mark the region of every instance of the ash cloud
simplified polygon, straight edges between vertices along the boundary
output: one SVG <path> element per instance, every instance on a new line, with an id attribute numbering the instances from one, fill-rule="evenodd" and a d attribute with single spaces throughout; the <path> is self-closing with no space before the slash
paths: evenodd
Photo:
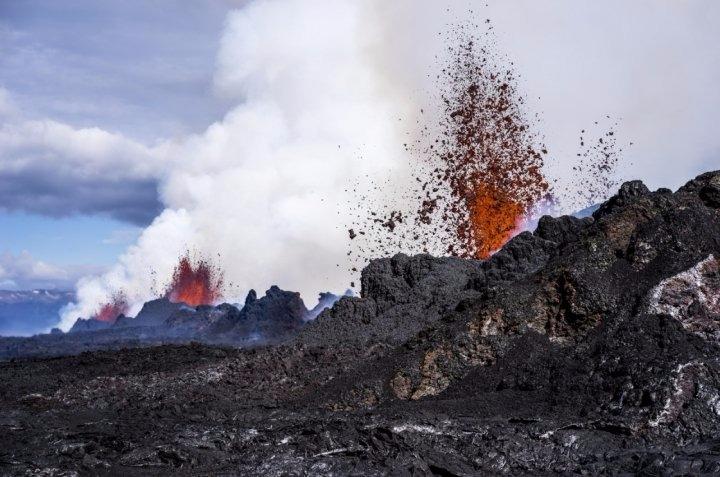
<path id="1" fill-rule="evenodd" d="M 370 6 L 351 1 L 286 0 L 271 2 L 253 2 L 229 15 L 219 50 L 215 84 L 220 93 L 240 103 L 202 134 L 164 145 L 167 156 L 173 158 L 172 169 L 167 170 L 159 189 L 166 209 L 147 229 L 110 272 L 100 277 L 81 280 L 78 289 L 79 303 L 64 314 L 62 325 L 66 330 L 78 316 L 86 316 L 120 290 L 134 306 L 130 314 L 151 297 L 149 290 L 164 289 L 181 254 L 189 248 L 211 258 L 219 254 L 227 282 L 240 291 L 275 284 L 313 298 L 321 290 L 345 288 L 348 281 L 346 263 L 347 239 L 343 224 L 348 222 L 347 189 L 357 177 L 386 175 L 399 167 L 402 155 L 402 129 L 388 120 L 413 109 L 406 96 L 372 63 L 383 46 L 376 34 L 364 35 Z"/>

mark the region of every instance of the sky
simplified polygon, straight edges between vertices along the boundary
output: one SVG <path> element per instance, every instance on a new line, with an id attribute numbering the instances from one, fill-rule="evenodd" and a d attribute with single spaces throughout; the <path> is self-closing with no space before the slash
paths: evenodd
<path id="1" fill-rule="evenodd" d="M 13 134 L 36 134 L 40 128 L 97 128 L 106 133 L 130 137 L 150 146 L 156 141 L 200 131 L 226 111 L 229 103 L 213 92 L 212 81 L 216 52 L 227 10 L 241 3 L 217 0 L 195 2 L 130 0 L 118 2 L 31 0 L 0 0 L 0 137 Z M 0 185 L 0 289 L 58 288 L 71 290 L 81 276 L 108 268 L 161 210 L 155 178 L 124 182 L 98 177 L 78 177 L 70 173 L 58 173 L 52 159 L 64 156 L 52 142 L 64 141 L 60 138 L 20 145 L 24 152 L 48 157 L 40 166 L 21 171 L 3 170 Z M 1 145 L 0 164 L 20 148 Z"/>
<path id="2" fill-rule="evenodd" d="M 0 288 L 76 288 L 79 302 L 61 319 L 65 328 L 78 316 L 88 316 L 118 291 L 125 293 L 135 309 L 146 299 L 157 277 L 169 277 L 180 253 L 189 249 L 220 261 L 239 298 L 251 287 L 263 290 L 274 284 L 301 292 L 310 307 L 317 292 L 346 290 L 352 277 L 347 274 L 348 188 L 368 186 L 363 178 L 407 180 L 407 160 L 403 147 L 421 108 L 431 117 L 434 79 L 446 50 L 448 25 L 490 19 L 498 48 L 515 64 L 530 113 L 537 113 L 552 156 L 546 175 L 567 187 L 581 129 L 600 134 L 615 123 L 620 143 L 627 145 L 617 179 L 641 178 L 651 187 L 677 187 L 703 170 L 717 169 L 720 144 L 715 125 L 720 122 L 720 56 L 716 51 L 720 33 L 713 21 L 720 13 L 720 3 L 710 0 L 605 0 L 498 0 L 478 3 L 466 0 L 195 0 L 97 0 L 0 0 Z"/>

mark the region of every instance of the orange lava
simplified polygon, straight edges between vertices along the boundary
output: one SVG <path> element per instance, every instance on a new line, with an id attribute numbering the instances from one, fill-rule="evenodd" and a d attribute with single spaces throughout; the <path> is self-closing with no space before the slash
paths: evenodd
<path id="1" fill-rule="evenodd" d="M 532 122 L 525 110 L 523 97 L 518 93 L 515 72 L 484 47 L 478 46 L 472 37 L 452 48 L 451 64 L 445 71 L 445 90 L 443 94 L 445 116 L 441 123 L 441 138 L 433 149 L 440 181 L 433 187 L 425 190 L 448 191 L 442 217 L 448 234 L 457 238 L 448 247 L 448 252 L 458 256 L 484 259 L 500 248 L 518 232 L 523 221 L 548 192 L 549 185 L 542 173 L 546 151 L 539 137 L 531 131 Z M 436 199 L 430 193 L 425 200 Z"/>
<path id="2" fill-rule="evenodd" d="M 471 206 L 469 217 L 469 225 L 472 237 L 475 242 L 475 256 L 480 259 L 485 259 L 504 245 L 508 240 L 514 236 L 520 225 L 525 213 L 525 207 L 507 195 L 487 185 L 481 184 L 476 188 L 474 200 Z"/>
<path id="3" fill-rule="evenodd" d="M 209 305 L 213 304 L 221 298 L 223 282 L 223 274 L 203 259 L 194 264 L 188 255 L 184 255 L 180 260 L 174 271 L 171 283 L 166 292 L 166 296 L 170 301 L 178 303 L 182 302 L 190 306 Z"/>
<path id="4" fill-rule="evenodd" d="M 96 320 L 110 323 L 114 323 L 117 319 L 119 315 L 124 314 L 128 311 L 128 305 L 124 297 L 120 295 L 113 297 L 112 301 L 103 305 L 100 309 L 92 318 Z"/>

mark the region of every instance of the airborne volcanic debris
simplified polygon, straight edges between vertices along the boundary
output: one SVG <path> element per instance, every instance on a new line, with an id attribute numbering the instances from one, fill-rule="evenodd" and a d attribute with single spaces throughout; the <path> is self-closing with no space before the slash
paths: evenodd
<path id="1" fill-rule="evenodd" d="M 165 294 L 166 298 L 175 303 L 184 303 L 191 306 L 210 305 L 222 298 L 224 280 L 224 276 L 221 270 L 205 259 L 192 260 L 190 253 L 186 251 L 186 254 L 180 257 L 179 262 L 175 268 L 169 285 Z"/>
<path id="2" fill-rule="evenodd" d="M 544 168 L 549 159 L 548 149 L 543 141 L 539 116 L 530 114 L 518 86 L 518 77 L 513 63 L 498 53 L 493 36 L 488 29 L 484 35 L 477 35 L 478 25 L 460 26 L 451 31 L 448 41 L 448 59 L 437 79 L 440 109 L 439 124 L 426 123 L 422 109 L 418 123 L 420 138 L 403 145 L 411 157 L 412 185 L 398 197 L 405 206 L 402 210 L 392 203 L 372 202 L 365 193 L 356 200 L 354 229 L 369 233 L 367 240 L 354 241 L 350 246 L 354 261 L 363 264 L 369 259 L 402 251 L 415 253 L 424 252 L 470 258 L 485 259 L 515 235 L 535 222 L 543 211 L 576 210 L 591 206 L 607 198 L 617 185 L 616 172 L 622 152 L 615 133 L 619 122 L 613 122 L 598 138 L 593 131 L 583 129 L 580 135 L 578 159 L 569 176 L 570 184 L 555 188 L 557 181 L 545 178 Z M 395 188 L 389 178 L 383 184 L 373 184 L 376 191 Z"/>

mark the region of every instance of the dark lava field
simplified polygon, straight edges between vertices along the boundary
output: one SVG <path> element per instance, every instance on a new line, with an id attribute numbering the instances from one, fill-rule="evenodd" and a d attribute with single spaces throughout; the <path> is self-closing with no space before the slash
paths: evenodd
<path id="1" fill-rule="evenodd" d="M 0 474 L 56 476 L 87 475 L 314 475 L 359 476 L 388 475 L 427 476 L 585 474 L 703 475 L 720 473 L 720 261 L 720 172 L 702 174 L 675 192 L 663 188 L 652 193 L 640 181 L 628 182 L 589 218 L 543 217 L 535 231 L 521 233 L 486 261 L 399 255 L 374 261 L 363 271 L 361 297 L 344 297 L 313 320 L 287 325 L 272 344 L 242 348 L 221 343 L 183 343 L 84 351 L 72 356 L 25 356 L 21 342 L 5 343 L 0 372 Z M 224 333 L 241 326 L 261 329 L 272 314 L 247 315 L 211 322 L 207 325 Z M 89 329 L 71 339 L 92 340 Z"/>

